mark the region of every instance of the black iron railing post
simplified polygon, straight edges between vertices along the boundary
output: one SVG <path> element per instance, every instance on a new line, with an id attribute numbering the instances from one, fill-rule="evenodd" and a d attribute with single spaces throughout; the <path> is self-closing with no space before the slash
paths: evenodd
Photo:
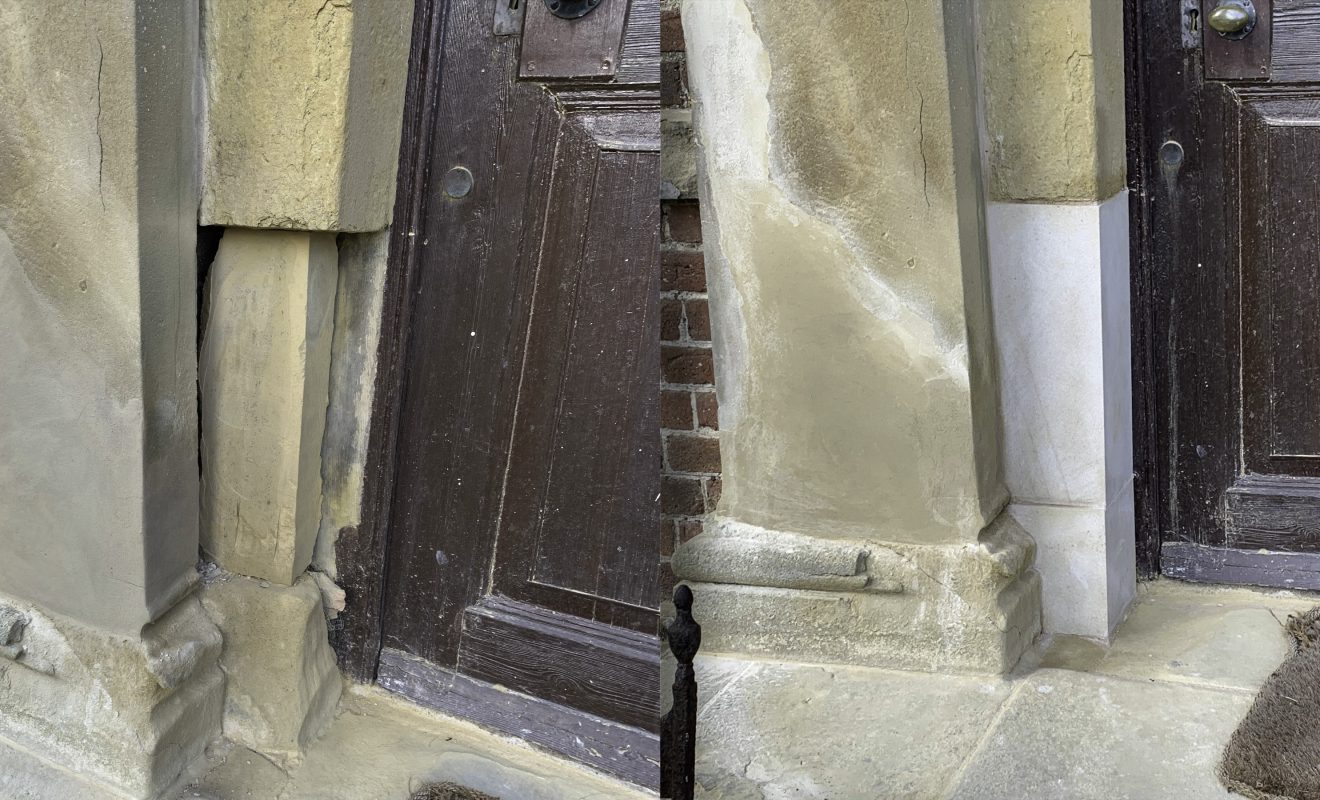
<path id="1" fill-rule="evenodd" d="M 661 721 L 661 796 L 673 800 L 693 800 L 695 781 L 695 757 L 697 706 L 697 687 L 693 662 L 700 645 L 701 629 L 692 616 L 693 593 L 687 585 L 679 585 L 674 592 L 675 617 L 666 630 L 669 647 L 678 663 L 672 688 L 673 706 Z"/>

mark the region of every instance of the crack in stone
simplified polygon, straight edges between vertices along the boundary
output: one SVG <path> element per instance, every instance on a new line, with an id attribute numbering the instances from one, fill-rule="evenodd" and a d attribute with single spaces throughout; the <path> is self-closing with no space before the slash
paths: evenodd
<path id="1" fill-rule="evenodd" d="M 924 148 L 924 95 L 921 90 L 912 79 L 910 58 L 911 50 L 911 38 L 909 34 L 911 18 L 910 0 L 904 0 L 905 19 L 903 35 L 904 45 L 905 77 L 908 88 L 918 97 L 918 116 L 917 121 L 919 154 L 921 158 L 923 178 L 923 194 L 927 207 L 931 207 L 928 189 L 928 163 Z"/>
<path id="2" fill-rule="evenodd" d="M 98 195 L 104 212 L 106 208 L 103 187 L 104 159 L 104 146 L 102 134 L 102 83 L 104 60 L 103 46 L 98 32 L 96 38 L 98 54 L 96 109 L 96 134 L 98 142 Z"/>

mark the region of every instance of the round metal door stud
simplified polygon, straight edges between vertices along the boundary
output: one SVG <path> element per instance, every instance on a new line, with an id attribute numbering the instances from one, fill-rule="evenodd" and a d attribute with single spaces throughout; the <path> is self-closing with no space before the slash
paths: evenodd
<path id="1" fill-rule="evenodd" d="M 1159 148 L 1159 157 L 1162 163 L 1169 167 L 1177 167 L 1181 165 L 1184 157 L 1184 150 L 1180 143 L 1173 140 L 1168 140 Z"/>
<path id="2" fill-rule="evenodd" d="M 1256 10 L 1250 0 L 1221 0 L 1209 14 L 1206 24 L 1221 36 L 1228 39 L 1242 39 L 1251 33 L 1255 26 L 1257 18 Z"/>
<path id="3" fill-rule="evenodd" d="M 545 4 L 554 16 L 565 19 L 579 19 L 597 8 L 603 0 L 544 0 Z"/>
<path id="4" fill-rule="evenodd" d="M 454 166 L 443 176 L 441 185 L 442 191 L 450 198 L 460 198 L 469 194 L 474 184 L 473 174 L 467 168 L 460 166 Z"/>

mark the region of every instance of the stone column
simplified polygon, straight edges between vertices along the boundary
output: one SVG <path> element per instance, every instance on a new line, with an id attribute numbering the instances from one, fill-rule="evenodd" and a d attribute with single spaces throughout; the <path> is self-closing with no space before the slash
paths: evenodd
<path id="1" fill-rule="evenodd" d="M 1076 0 L 980 0 L 990 169 L 988 223 L 995 321 L 1002 386 L 1006 480 L 1014 499 L 1009 511 L 1037 541 L 1037 566 L 1043 580 L 1045 630 L 1107 640 L 1135 595 L 1135 526 L 1133 499 L 1128 200 L 1124 184 L 1125 148 L 1122 10 L 1118 4 Z"/>
<path id="2" fill-rule="evenodd" d="M 725 482 L 717 521 L 673 556 L 674 572 L 695 585 L 706 649 L 911 668 L 999 670 L 1010 668 L 1039 630 L 1039 581 L 1032 569 L 1033 543 L 1003 508 L 1007 502 L 1000 457 L 999 407 L 987 278 L 982 172 L 972 5 L 958 0 L 867 3 L 702 0 L 686 4 L 683 14 L 698 137 L 704 153 L 704 211 Z"/>
<path id="3" fill-rule="evenodd" d="M 0 256 L 0 578 L 0 746 L 6 781 L 18 780 L 41 759 L 132 797 L 156 797 L 179 785 L 219 728 L 223 677 L 217 665 L 221 638 L 193 596 L 198 540 L 196 361 L 196 75 L 198 31 L 197 8 L 162 0 L 110 0 L 91 4 L 58 0 L 22 0 L 0 4 Z"/>

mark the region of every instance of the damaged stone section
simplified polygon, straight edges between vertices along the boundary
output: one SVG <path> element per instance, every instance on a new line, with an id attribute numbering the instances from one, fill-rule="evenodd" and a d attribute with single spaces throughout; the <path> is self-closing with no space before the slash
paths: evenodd
<path id="1" fill-rule="evenodd" d="M 887 548 L 863 546 L 853 541 L 840 541 L 770 530 L 724 519 L 708 527 L 708 533 L 698 537 L 674 554 L 671 564 L 676 573 L 687 580 L 794 589 L 895 593 L 905 591 L 899 572 L 902 566 L 899 556 Z"/>
<path id="2" fill-rule="evenodd" d="M 222 638 L 194 595 L 182 601 L 135 639 L 118 636 L 49 615 L 34 606 L 6 600 L 0 608 L 0 637 L 22 647 L 13 657 L 0 658 L 0 738 L 63 769 L 141 800 L 169 797 L 203 766 L 205 746 L 220 734 L 225 678 L 219 667 Z M 44 768 L 33 762 L 32 770 Z"/>
<path id="3" fill-rule="evenodd" d="M 672 562 L 677 577 L 692 584 L 702 626 L 704 652 L 734 652 L 793 660 L 844 663 L 913 670 L 1000 673 L 1010 671 L 1041 630 L 1040 577 L 1032 568 L 1035 544 L 1008 514 L 1001 514 L 973 545 L 934 545 L 826 540 L 761 529 L 750 531 L 723 523 L 679 548 Z M 860 570 L 851 576 L 825 574 L 851 562 Z"/>
<path id="4" fill-rule="evenodd" d="M 287 588 L 234 575 L 223 575 L 207 583 L 201 599 L 208 613 L 224 633 L 225 645 L 220 664 L 229 680 L 224 709 L 224 735 L 286 767 L 299 762 L 306 747 L 320 735 L 332 720 L 344 685 L 328 642 L 322 590 L 311 576 L 304 576 Z"/>
<path id="5" fill-rule="evenodd" d="M 202 4 L 203 79 L 206 106 L 201 224 L 328 231 L 371 231 L 385 228 L 392 212 L 413 6 L 406 0 L 206 0 Z"/>

